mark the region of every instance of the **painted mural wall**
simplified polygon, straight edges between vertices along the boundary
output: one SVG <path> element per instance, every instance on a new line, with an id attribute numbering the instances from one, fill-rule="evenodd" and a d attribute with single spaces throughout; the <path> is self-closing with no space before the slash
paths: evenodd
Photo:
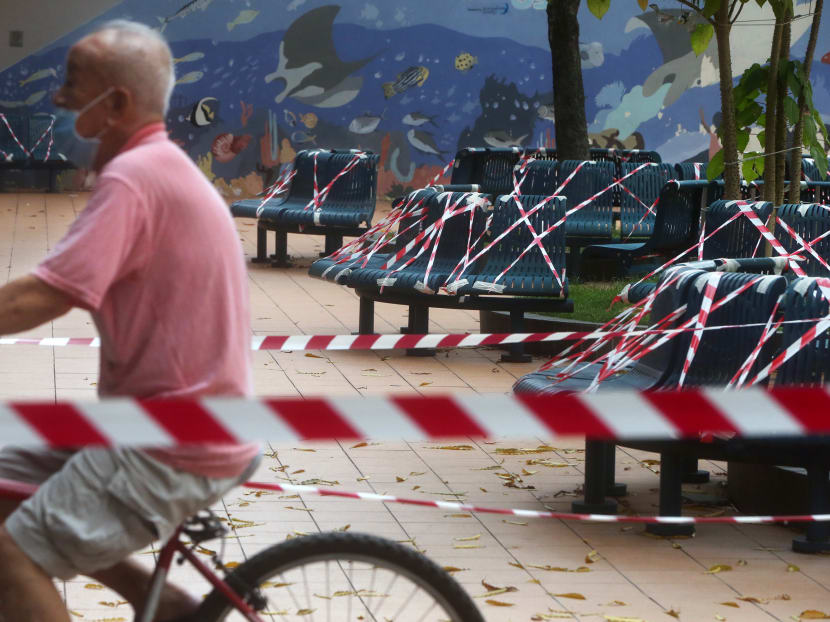
<path id="1" fill-rule="evenodd" d="M 381 154 L 380 196 L 425 184 L 464 146 L 554 147 L 552 83 L 544 0 L 125 0 L 98 18 L 0 74 L 0 111 L 49 112 L 49 93 L 61 84 L 65 54 L 71 43 L 106 19 L 127 18 L 153 25 L 169 38 L 176 60 L 177 82 L 167 123 L 172 138 L 188 153 L 229 200 L 258 194 L 282 163 L 290 162 L 298 150 L 312 147 L 369 149 Z M 634 0 L 615 0 L 609 13 L 600 22 L 583 7 L 580 13 L 582 62 L 590 137 L 595 146 L 655 149 L 668 161 L 705 161 L 719 148 L 713 131 L 719 105 L 717 53 L 714 40 L 702 56 L 693 54 L 688 37 L 697 20 L 673 0 L 663 0 L 642 13 Z M 748 2 L 732 37 L 734 75 L 768 57 L 772 31 L 770 11 Z M 821 32 L 812 71 L 816 106 L 830 123 L 830 32 Z M 803 57 L 810 23 L 811 1 L 796 0 L 796 19 L 793 24 L 793 56 Z M 56 145 L 70 128 L 59 127 Z"/>

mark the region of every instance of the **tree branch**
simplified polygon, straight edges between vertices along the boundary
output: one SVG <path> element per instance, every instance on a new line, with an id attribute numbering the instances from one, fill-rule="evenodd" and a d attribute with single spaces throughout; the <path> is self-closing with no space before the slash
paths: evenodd
<path id="1" fill-rule="evenodd" d="M 743 9 L 746 5 L 746 3 L 742 2 L 741 2 L 739 7 L 733 18 L 730 18 L 730 24 L 734 24 L 738 19 Z"/>
<path id="2" fill-rule="evenodd" d="M 703 8 L 688 0 L 677 0 L 678 3 L 691 9 L 696 13 L 702 17 L 708 22 L 714 26 L 715 24 L 714 19 L 710 17 L 706 17 L 703 12 Z"/>

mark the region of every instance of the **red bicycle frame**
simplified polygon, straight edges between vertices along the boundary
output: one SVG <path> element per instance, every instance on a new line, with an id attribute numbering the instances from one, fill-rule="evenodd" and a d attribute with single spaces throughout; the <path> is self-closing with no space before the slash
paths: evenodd
<path id="1" fill-rule="evenodd" d="M 152 576 L 149 590 L 141 613 L 136 622 L 152 622 L 174 557 L 178 553 L 186 560 L 215 588 L 220 591 L 230 604 L 243 614 L 249 622 L 264 622 L 251 607 L 224 581 L 218 576 L 180 539 L 183 528 L 179 527 L 163 547 Z M 0 499 L 23 501 L 32 495 L 37 489 L 36 485 L 0 478 Z"/>

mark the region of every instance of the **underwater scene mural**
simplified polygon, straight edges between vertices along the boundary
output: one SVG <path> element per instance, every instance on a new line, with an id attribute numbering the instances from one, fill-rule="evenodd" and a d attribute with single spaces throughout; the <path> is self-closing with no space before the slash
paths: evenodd
<path id="1" fill-rule="evenodd" d="M 106 13 L 0 73 L 0 112 L 51 112 L 49 93 L 61 84 L 67 47 L 98 24 L 117 17 L 138 20 L 161 30 L 174 51 L 177 81 L 167 120 L 171 139 L 184 148 L 227 199 L 250 197 L 262 191 L 299 150 L 316 147 L 368 149 L 380 154 L 379 195 L 394 195 L 429 182 L 460 148 L 469 146 L 518 147 L 555 147 L 550 50 L 547 43 L 546 0 L 339 0 L 124 0 Z M 719 147 L 715 130 L 719 107 L 717 52 L 714 40 L 703 54 L 695 56 L 688 39 L 698 20 L 674 0 L 663 0 L 642 13 L 634 0 L 615 0 L 602 22 L 581 7 L 580 42 L 590 140 L 594 146 L 657 150 L 666 162 L 706 161 Z M 733 72 L 736 77 L 753 63 L 767 60 L 772 32 L 772 12 L 748 2 L 732 36 Z M 816 106 L 830 122 L 830 34 L 821 31 L 812 76 Z M 811 21 L 809 0 L 796 0 L 792 55 L 803 58 Z M 77 185 L 79 174 L 68 172 L 63 185 Z M 55 147 L 71 128 L 57 127 Z"/>

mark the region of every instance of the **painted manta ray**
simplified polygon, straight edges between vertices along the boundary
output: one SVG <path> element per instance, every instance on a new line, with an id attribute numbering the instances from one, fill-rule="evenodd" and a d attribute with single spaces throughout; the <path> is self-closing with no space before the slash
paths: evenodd
<path id="1" fill-rule="evenodd" d="M 275 97 L 277 104 L 290 97 L 307 105 L 323 108 L 339 107 L 349 103 L 358 95 L 363 83 L 363 78 L 350 75 L 371 61 L 373 57 L 351 62 L 343 62 L 337 54 L 332 37 L 333 23 L 339 11 L 340 6 L 328 5 L 307 12 L 292 23 L 287 30 L 279 47 L 278 69 L 265 77 L 266 84 L 281 78 L 285 84 L 284 90 Z"/>
<path id="2" fill-rule="evenodd" d="M 691 47 L 690 34 L 703 20 L 698 14 L 679 9 L 660 9 L 646 12 L 629 20 L 625 28 L 626 33 L 643 28 L 649 28 L 655 37 L 663 55 L 663 64 L 652 72 L 643 85 L 643 96 L 652 96 L 663 84 L 672 84 L 663 101 L 664 106 L 671 106 L 687 89 L 719 84 L 719 74 L 716 38 L 712 38 L 707 48 L 700 56 L 696 56 Z M 748 2 L 744 6 L 740 19 L 743 23 L 738 27 L 733 27 L 730 36 L 733 75 L 739 76 L 754 63 L 764 63 L 769 56 L 773 29 L 763 21 L 757 26 L 748 25 L 754 20 L 774 21 L 774 14 L 767 3 L 762 8 L 753 2 Z M 797 20 L 792 23 L 792 44 L 796 42 L 810 28 L 810 20 Z M 809 1 L 795 2 L 795 15 L 808 12 Z"/>

